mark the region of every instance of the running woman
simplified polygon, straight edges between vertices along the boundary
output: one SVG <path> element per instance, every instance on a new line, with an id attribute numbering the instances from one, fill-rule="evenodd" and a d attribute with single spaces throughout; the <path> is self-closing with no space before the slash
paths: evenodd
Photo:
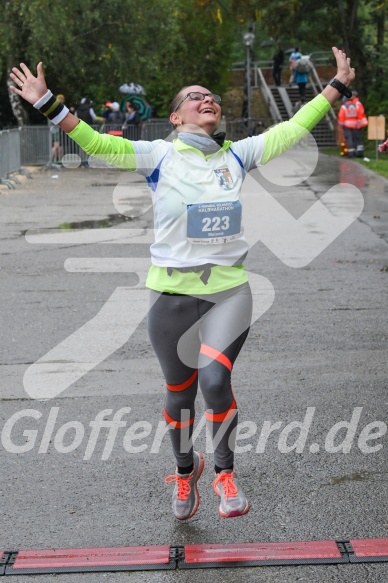
<path id="1" fill-rule="evenodd" d="M 342 95 L 348 93 L 355 74 L 345 53 L 333 46 L 338 73 L 321 93 L 294 115 L 292 119 L 272 127 L 266 133 L 231 143 L 215 132 L 221 120 L 221 97 L 200 84 L 183 88 L 172 101 L 170 120 L 178 131 L 178 138 L 172 142 L 161 140 L 132 142 L 123 138 L 97 132 L 69 112 L 46 87 L 42 63 L 38 64 L 36 77 L 24 63 L 12 69 L 13 91 L 38 109 L 76 141 L 88 154 L 103 158 L 111 164 L 144 175 L 153 195 L 155 241 L 150 247 L 152 263 L 146 285 L 150 290 L 149 335 L 166 381 L 167 389 L 164 412 L 177 465 L 175 473 L 166 478 L 166 482 L 174 484 L 172 507 L 175 517 L 180 520 L 192 518 L 199 506 L 198 482 L 204 467 L 204 455 L 193 450 L 192 439 L 197 388 L 201 389 L 206 407 L 206 417 L 214 442 L 215 479 L 212 486 L 219 499 L 219 514 L 226 518 L 244 515 L 249 511 L 250 505 L 236 476 L 234 465 L 234 441 L 238 418 L 236 400 L 231 387 L 231 374 L 234 364 L 247 336 L 251 318 L 252 297 L 243 262 L 249 247 L 242 233 L 240 194 L 245 173 L 268 162 L 294 145 L 316 125 Z"/>

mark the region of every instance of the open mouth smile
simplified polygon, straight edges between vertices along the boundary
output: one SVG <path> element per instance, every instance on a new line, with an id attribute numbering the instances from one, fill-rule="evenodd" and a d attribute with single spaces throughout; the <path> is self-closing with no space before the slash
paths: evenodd
<path id="1" fill-rule="evenodd" d="M 200 113 L 211 113 L 215 115 L 216 114 L 215 110 L 209 107 L 207 107 L 200 111 Z"/>

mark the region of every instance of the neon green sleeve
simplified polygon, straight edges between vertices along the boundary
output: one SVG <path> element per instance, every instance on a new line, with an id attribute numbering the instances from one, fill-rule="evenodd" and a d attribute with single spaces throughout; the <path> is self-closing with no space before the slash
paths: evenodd
<path id="1" fill-rule="evenodd" d="M 264 149 L 262 157 L 260 161 L 260 165 L 267 163 L 272 159 L 286 151 L 308 134 L 315 126 L 330 110 L 331 106 L 325 97 L 320 94 L 311 101 L 306 104 L 289 120 L 278 124 L 272 127 L 263 134 L 264 140 Z"/>
<path id="2" fill-rule="evenodd" d="M 132 142 L 126 139 L 108 134 L 101 134 L 93 129 L 86 123 L 80 120 L 75 129 L 68 134 L 87 154 L 92 155 L 114 166 L 132 171 L 136 171 L 136 163 L 135 150 Z"/>

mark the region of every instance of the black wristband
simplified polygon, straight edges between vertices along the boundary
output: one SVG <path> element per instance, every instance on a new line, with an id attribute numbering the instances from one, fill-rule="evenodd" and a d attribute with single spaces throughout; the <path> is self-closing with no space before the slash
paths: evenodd
<path id="1" fill-rule="evenodd" d="M 335 78 L 333 78 L 330 83 L 330 85 L 334 87 L 340 94 L 348 98 L 352 97 L 352 93 L 351 90 L 338 80 Z"/>
<path id="2" fill-rule="evenodd" d="M 32 105 L 48 118 L 54 125 L 58 125 L 65 118 L 69 112 L 69 110 L 64 104 L 60 103 L 58 99 L 54 96 L 50 90 L 47 90 L 46 94 Z"/>

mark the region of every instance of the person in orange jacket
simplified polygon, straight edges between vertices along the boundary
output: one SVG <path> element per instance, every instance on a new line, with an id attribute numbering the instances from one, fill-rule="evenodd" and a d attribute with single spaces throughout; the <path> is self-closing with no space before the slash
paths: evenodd
<path id="1" fill-rule="evenodd" d="M 347 154 L 349 158 L 354 157 L 364 157 L 364 148 L 362 139 L 361 128 L 366 127 L 368 123 L 363 106 L 358 97 L 357 91 L 352 91 L 352 96 L 349 98 L 343 98 L 343 102 L 338 115 L 338 123 L 342 126 L 348 150 Z"/>

